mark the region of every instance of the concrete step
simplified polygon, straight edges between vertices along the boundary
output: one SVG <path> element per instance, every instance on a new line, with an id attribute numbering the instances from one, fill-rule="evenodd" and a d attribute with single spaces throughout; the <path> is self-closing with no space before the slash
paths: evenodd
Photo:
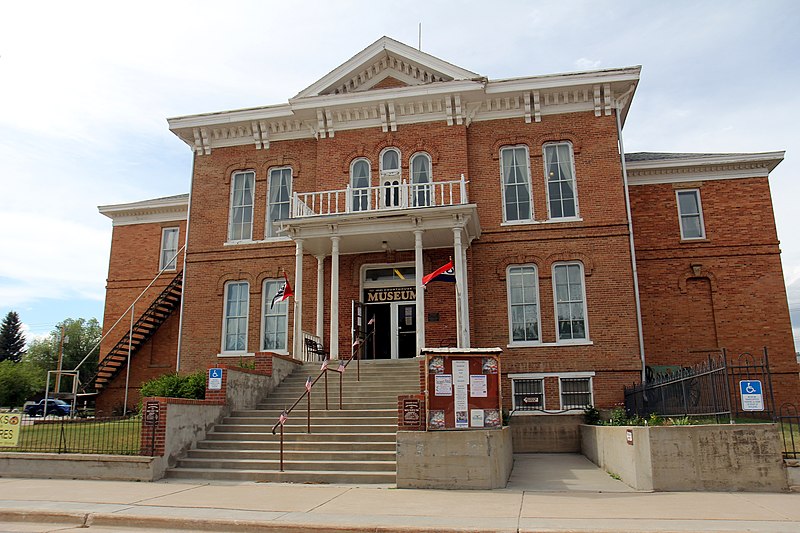
<path id="1" fill-rule="evenodd" d="M 373 409 L 364 408 L 360 409 L 347 409 L 339 410 L 337 405 L 328 410 L 312 408 L 311 413 L 313 418 L 337 417 L 342 416 L 348 417 L 353 416 L 359 417 L 366 416 L 397 416 L 397 408 Z M 281 409 L 266 409 L 262 410 L 254 409 L 234 411 L 228 418 L 266 418 L 270 419 L 278 417 L 282 411 Z M 301 409 L 300 407 L 295 409 Z"/>
<path id="2" fill-rule="evenodd" d="M 369 434 L 374 433 L 390 433 L 396 430 L 396 423 L 390 424 L 365 424 L 331 425 L 315 424 L 312 420 L 311 424 L 312 432 L 321 433 L 332 432 L 343 433 Z M 274 423 L 270 424 L 217 424 L 212 431 L 215 433 L 226 433 L 233 432 L 245 434 L 256 433 L 271 433 Z M 307 424 L 305 418 L 301 419 L 292 419 L 290 418 L 284 426 L 284 433 L 305 433 L 307 429 Z M 275 432 L 279 432 L 279 427 Z"/>
<path id="3" fill-rule="evenodd" d="M 278 410 L 278 414 L 284 409 L 288 409 L 295 401 L 275 400 L 261 403 L 257 405 L 258 410 Z M 391 400 L 374 401 L 368 402 L 368 407 L 376 409 L 397 409 L 397 398 Z M 364 402 L 348 401 L 343 398 L 342 406 L 343 410 L 354 410 L 367 406 Z M 334 399 L 332 397 L 329 401 L 330 410 L 338 409 L 338 398 Z M 318 405 L 316 400 L 312 399 L 312 409 L 324 408 L 324 398 Z M 305 408 L 305 405 L 298 404 L 294 413 Z"/>
<path id="4" fill-rule="evenodd" d="M 325 432 L 314 432 L 312 427 L 312 433 L 292 432 L 291 437 L 288 437 L 285 431 L 285 440 L 313 442 L 373 442 L 396 443 L 396 432 L 378 433 L 351 433 L 339 432 L 335 433 Z M 280 441 L 279 432 L 275 435 L 268 433 L 222 432 L 213 431 L 207 434 L 207 440 L 248 441 Z"/>
<path id="5" fill-rule="evenodd" d="M 396 470 L 395 460 L 387 461 L 325 461 L 301 460 L 290 461 L 284 457 L 284 470 L 348 471 L 356 472 L 390 472 L 394 474 Z M 256 470 L 280 470 L 280 460 L 220 459 L 208 459 L 186 458 L 178 461 L 178 468 L 207 469 Z"/>
<path id="6" fill-rule="evenodd" d="M 242 470 L 212 469 L 197 469 L 174 468 L 167 471 L 167 478 L 180 479 L 232 480 L 285 483 L 319 483 L 342 484 L 394 484 L 396 480 L 396 472 L 332 471 L 291 471 L 285 466 L 286 471 Z"/>
<path id="7" fill-rule="evenodd" d="M 288 450 L 284 448 L 284 460 L 289 461 L 326 461 L 334 463 L 344 463 L 354 461 L 372 461 L 395 462 L 396 454 L 394 450 L 389 451 L 352 449 L 348 450 L 329 450 L 323 449 L 309 450 Z M 242 450 L 236 449 L 228 450 L 206 449 L 196 449 L 190 450 L 187 456 L 188 459 L 222 460 L 276 461 L 280 459 L 280 451 L 277 446 L 275 450 Z"/>
<path id="8" fill-rule="evenodd" d="M 388 451 L 394 455 L 396 451 L 396 444 L 395 440 L 387 441 L 326 441 L 322 440 L 314 441 L 292 439 L 284 441 L 284 451 L 304 450 L 315 451 L 321 450 L 336 451 L 368 450 L 373 452 Z M 239 440 L 205 440 L 197 443 L 197 447 L 193 451 L 200 449 L 216 450 L 255 451 L 278 451 L 280 447 L 279 438 L 273 441 Z"/>
<path id="9" fill-rule="evenodd" d="M 323 416 L 314 415 L 313 411 L 310 418 L 312 425 L 320 425 L 324 426 L 339 425 L 396 425 L 397 421 L 397 416 L 395 412 L 392 416 L 338 416 L 333 415 Z M 273 424 L 277 422 L 278 416 L 277 414 L 273 417 L 228 417 L 223 420 L 222 424 L 228 426 L 242 425 L 247 426 L 270 424 L 270 429 Z M 298 410 L 291 413 L 289 420 L 296 424 L 301 421 L 304 426 L 306 422 L 306 410 Z"/>

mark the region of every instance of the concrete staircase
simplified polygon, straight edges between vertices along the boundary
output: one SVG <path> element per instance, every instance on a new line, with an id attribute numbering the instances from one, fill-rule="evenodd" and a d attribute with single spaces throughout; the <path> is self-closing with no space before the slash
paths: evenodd
<path id="1" fill-rule="evenodd" d="M 313 389 L 311 407 L 311 434 L 306 433 L 306 401 L 302 401 L 290 415 L 284 427 L 284 472 L 279 471 L 279 431 L 272 435 L 271 430 L 283 409 L 289 407 L 302 393 L 308 376 L 315 378 L 319 372 L 319 364 L 307 364 L 287 378 L 274 392 L 254 409 L 235 412 L 218 425 L 166 474 L 170 478 L 312 483 L 395 483 L 396 477 L 397 395 L 419 392 L 418 359 L 361 361 L 361 382 L 356 381 L 356 361 L 349 365 L 343 377 L 343 410 L 338 409 L 339 375 L 333 372 L 328 372 L 329 410 L 325 410 L 323 377 Z M 329 368 L 337 368 L 334 361 Z"/>

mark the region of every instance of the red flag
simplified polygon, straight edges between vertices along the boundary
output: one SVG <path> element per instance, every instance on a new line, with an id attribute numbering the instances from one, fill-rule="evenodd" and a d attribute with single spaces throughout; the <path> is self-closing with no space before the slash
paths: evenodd
<path id="1" fill-rule="evenodd" d="M 322 363 L 322 365 L 320 371 L 324 371 L 327 369 L 329 362 L 329 358 L 326 358 Z"/>
<path id="2" fill-rule="evenodd" d="M 373 316 L 368 322 L 367 324 L 370 325 L 374 325 L 375 323 L 375 316 Z"/>
<path id="3" fill-rule="evenodd" d="M 293 291 L 291 286 L 289 283 L 288 278 L 285 272 L 283 273 L 285 281 L 283 285 L 279 288 L 276 294 L 273 298 L 271 303 L 270 310 L 276 302 L 284 301 L 293 295 Z"/>
<path id="4" fill-rule="evenodd" d="M 278 423 L 282 426 L 284 425 L 288 418 L 288 415 L 285 409 L 280 415 L 278 421 Z"/>
<path id="5" fill-rule="evenodd" d="M 346 368 L 346 364 L 344 360 L 341 360 L 338 367 L 337 371 L 341 373 L 344 373 Z"/>
<path id="6" fill-rule="evenodd" d="M 312 384 L 312 380 L 310 376 L 309 376 L 305 384 L 305 387 L 308 392 L 311 392 Z"/>
<path id="7" fill-rule="evenodd" d="M 454 265 L 452 259 L 447 263 L 430 274 L 427 275 L 422 278 L 422 285 L 425 286 L 432 281 L 456 282 L 455 276 Z"/>

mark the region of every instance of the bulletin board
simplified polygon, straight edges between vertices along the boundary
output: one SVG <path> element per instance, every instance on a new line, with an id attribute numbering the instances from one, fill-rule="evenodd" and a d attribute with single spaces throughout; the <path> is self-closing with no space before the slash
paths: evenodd
<path id="1" fill-rule="evenodd" d="M 427 430 L 451 430 L 498 429 L 502 427 L 501 393 L 500 386 L 500 348 L 482 350 L 472 349 L 467 352 L 458 352 L 450 348 L 425 350 Z"/>

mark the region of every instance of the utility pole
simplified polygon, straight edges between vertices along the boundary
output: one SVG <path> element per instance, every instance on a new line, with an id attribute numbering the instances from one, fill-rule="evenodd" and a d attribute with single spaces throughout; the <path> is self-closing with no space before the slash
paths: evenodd
<path id="1" fill-rule="evenodd" d="M 60 342 L 58 358 L 57 376 L 56 380 L 55 389 L 56 396 L 60 391 L 60 384 L 62 368 L 63 360 L 63 349 L 65 338 L 65 328 L 62 324 L 61 329 Z"/>

